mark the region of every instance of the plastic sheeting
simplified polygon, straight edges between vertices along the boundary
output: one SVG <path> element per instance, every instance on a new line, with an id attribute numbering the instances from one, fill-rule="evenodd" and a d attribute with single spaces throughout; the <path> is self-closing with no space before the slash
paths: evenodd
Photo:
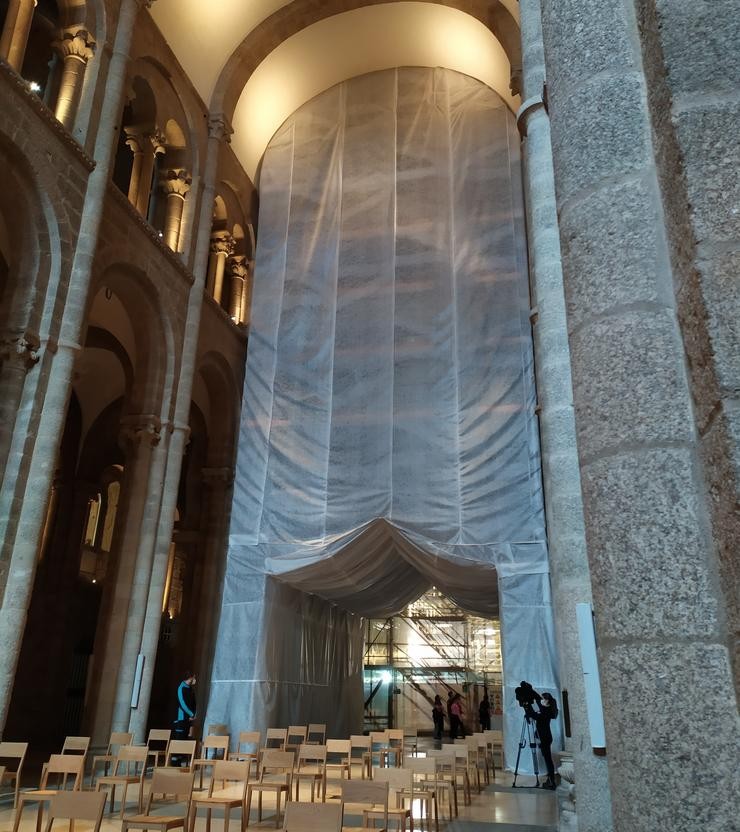
<path id="1" fill-rule="evenodd" d="M 224 600 L 209 718 L 223 722 L 249 711 L 258 726 L 284 718 L 279 705 L 261 712 L 252 705 L 274 701 L 249 686 L 284 677 L 297 654 L 289 650 L 267 670 L 259 650 L 238 658 L 251 631 L 294 626 L 295 615 L 280 617 L 253 590 L 266 574 L 320 599 L 314 611 L 320 619 L 336 604 L 349 615 L 393 615 L 433 583 L 470 612 L 492 617 L 499 613 L 498 577 L 502 577 L 502 604 L 521 586 L 537 586 L 529 601 L 542 638 L 531 639 L 532 624 L 502 609 L 504 649 L 521 678 L 536 677 L 547 689 L 556 689 L 549 596 L 543 594 L 548 569 L 541 484 L 517 134 L 513 116 L 496 94 L 476 80 L 445 70 L 406 68 L 358 77 L 329 90 L 298 110 L 273 138 L 262 161 L 260 219 L 247 365 Z M 336 730 L 357 718 L 343 713 L 337 686 L 357 671 L 345 669 L 324 677 L 324 696 L 334 697 Z M 349 637 L 349 619 L 330 636 Z"/>

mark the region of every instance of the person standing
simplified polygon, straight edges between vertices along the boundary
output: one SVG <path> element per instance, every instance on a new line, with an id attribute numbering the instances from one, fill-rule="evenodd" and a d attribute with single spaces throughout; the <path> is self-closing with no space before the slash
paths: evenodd
<path id="1" fill-rule="evenodd" d="M 558 715 L 558 708 L 554 697 L 546 691 L 538 699 L 538 712 L 534 715 L 540 742 L 540 749 L 547 771 L 547 779 L 542 788 L 554 790 L 556 787 L 554 765 L 551 753 L 552 735 L 550 724 Z"/>
<path id="2" fill-rule="evenodd" d="M 461 695 L 455 694 L 450 705 L 450 737 L 452 741 L 459 737 L 464 738 L 465 735 L 462 720 L 463 715 Z"/>
<path id="3" fill-rule="evenodd" d="M 177 688 L 177 717 L 174 723 L 174 739 L 187 739 L 191 731 L 197 708 L 195 689 L 197 681 L 195 674 L 189 670 Z"/>
<path id="4" fill-rule="evenodd" d="M 479 718 L 480 730 L 482 731 L 491 730 L 490 702 L 487 691 L 485 691 L 484 696 L 479 706 Z"/>
<path id="5" fill-rule="evenodd" d="M 444 715 L 445 709 L 441 699 L 440 695 L 436 695 L 434 701 L 432 715 L 434 726 L 434 740 L 441 740 L 444 728 Z"/>

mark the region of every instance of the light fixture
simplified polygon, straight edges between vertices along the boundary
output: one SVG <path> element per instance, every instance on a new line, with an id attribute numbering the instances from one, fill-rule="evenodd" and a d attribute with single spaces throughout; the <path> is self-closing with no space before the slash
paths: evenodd
<path id="1" fill-rule="evenodd" d="M 392 680 L 392 675 L 390 671 L 386 670 L 385 670 L 381 672 L 381 681 L 386 684 L 390 683 Z"/>
<path id="2" fill-rule="evenodd" d="M 96 584 L 96 582 L 97 582 L 95 578 L 92 579 L 92 584 Z"/>
<path id="3" fill-rule="evenodd" d="M 41 87 L 37 82 L 33 81 L 31 81 L 28 85 L 31 92 L 36 93 L 37 93 L 41 91 Z"/>

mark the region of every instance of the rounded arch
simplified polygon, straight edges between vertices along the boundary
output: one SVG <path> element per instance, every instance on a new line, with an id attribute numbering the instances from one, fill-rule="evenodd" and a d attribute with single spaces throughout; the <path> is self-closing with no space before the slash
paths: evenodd
<path id="1" fill-rule="evenodd" d="M 305 102 L 340 82 L 375 71 L 403 66 L 444 67 L 478 79 L 498 93 L 513 111 L 519 102 L 510 92 L 512 72 L 511 59 L 491 24 L 490 4 L 451 4 L 414 0 L 410 2 L 344 4 L 340 12 L 328 15 L 323 8 L 314 21 L 285 37 L 246 72 L 244 63 L 235 68 L 228 87 L 218 88 L 228 92 L 224 105 L 226 115 L 231 117 L 234 130 L 231 146 L 254 182 L 264 149 L 281 124 Z M 518 29 L 512 18 L 512 26 L 518 37 Z"/>
<path id="2" fill-rule="evenodd" d="M 162 414 L 167 408 L 166 390 L 174 374 L 174 340 L 171 323 L 166 314 L 158 292 L 145 273 L 125 263 L 113 263 L 103 270 L 95 281 L 90 296 L 90 307 L 87 318 L 88 324 L 110 332 L 126 352 L 131 366 L 131 382 L 127 394 L 126 410 L 131 413 Z M 103 311 L 101 301 L 115 301 L 108 310 Z"/>
<path id="3" fill-rule="evenodd" d="M 284 41 L 308 26 L 342 13 L 376 5 L 397 5 L 387 0 L 328 0 L 319 4 L 309 0 L 296 0 L 280 8 L 252 29 L 233 52 L 220 73 L 215 85 L 211 101 L 211 111 L 225 114 L 229 118 L 233 115 L 239 98 L 249 79 L 261 62 Z M 516 20 L 503 0 L 435 0 L 434 5 L 446 6 L 468 14 L 483 23 L 502 45 L 513 71 L 521 69 L 521 49 L 519 28 Z"/>
<path id="4" fill-rule="evenodd" d="M 234 445 L 236 440 L 240 402 L 240 392 L 231 367 L 222 354 L 209 350 L 200 360 L 197 373 L 198 379 L 205 389 L 208 401 L 208 412 L 206 421 L 208 434 L 208 455 L 207 464 L 211 467 L 227 467 L 233 465 Z"/>
<path id="5" fill-rule="evenodd" d="M 20 335 L 26 330 L 38 331 L 41 325 L 41 303 L 37 302 L 46 291 L 54 266 L 59 264 L 61 257 L 57 219 L 47 190 L 42 187 L 35 175 L 34 168 L 16 144 L 0 133 L 0 167 L 4 172 L 3 186 L 0 190 L 0 214 L 3 226 L 2 255 L 6 273 L 0 276 L 0 331 Z"/>

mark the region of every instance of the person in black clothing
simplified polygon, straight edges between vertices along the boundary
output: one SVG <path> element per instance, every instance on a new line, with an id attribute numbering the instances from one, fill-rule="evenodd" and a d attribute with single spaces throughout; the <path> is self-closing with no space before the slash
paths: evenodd
<path id="1" fill-rule="evenodd" d="M 177 717 L 173 724 L 174 739 L 184 740 L 189 737 L 196 712 L 197 705 L 195 693 L 196 677 L 192 671 L 187 671 L 177 690 Z M 177 757 L 173 757 L 172 762 L 174 766 L 181 765 L 182 761 Z"/>
<path id="2" fill-rule="evenodd" d="M 436 694 L 434 701 L 432 715 L 434 726 L 434 740 L 441 740 L 444 728 L 444 706 L 440 696 Z"/>
<path id="3" fill-rule="evenodd" d="M 487 691 L 486 691 L 482 700 L 479 706 L 479 722 L 481 731 L 491 730 L 490 703 Z"/>
<path id="4" fill-rule="evenodd" d="M 552 735 L 550 722 L 558 716 L 558 708 L 555 700 L 550 693 L 545 692 L 541 696 L 537 695 L 538 711 L 534 715 L 540 742 L 540 747 L 547 771 L 547 779 L 542 788 L 556 789 L 554 766 L 551 753 Z"/>

